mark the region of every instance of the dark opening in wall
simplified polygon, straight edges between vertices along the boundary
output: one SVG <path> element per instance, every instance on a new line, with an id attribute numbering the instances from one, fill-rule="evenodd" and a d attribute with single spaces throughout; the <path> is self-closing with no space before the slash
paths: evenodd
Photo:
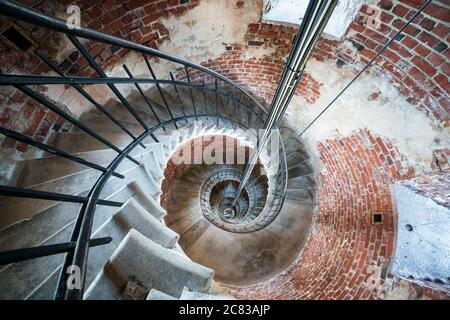
<path id="1" fill-rule="evenodd" d="M 13 25 L 9 25 L 8 27 L 1 32 L 1 35 L 20 51 L 25 52 L 29 50 L 35 46 L 34 42 L 24 35 L 19 28 Z"/>
<path id="2" fill-rule="evenodd" d="M 377 224 L 382 224 L 383 222 L 383 215 L 384 214 L 380 213 L 377 212 L 372 214 L 372 224 L 376 225 Z"/>

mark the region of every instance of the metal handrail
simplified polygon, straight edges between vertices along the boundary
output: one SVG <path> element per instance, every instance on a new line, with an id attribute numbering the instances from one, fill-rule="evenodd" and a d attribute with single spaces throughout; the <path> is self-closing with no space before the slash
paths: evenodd
<path id="1" fill-rule="evenodd" d="M 129 155 L 138 146 L 145 148 L 143 141 L 150 136 L 157 143 L 154 133 L 160 129 L 164 130 L 172 124 L 178 130 L 178 124 L 193 119 L 213 117 L 224 119 L 243 129 L 249 129 L 249 118 L 252 114 L 261 128 L 266 120 L 267 111 L 252 95 L 244 90 L 241 86 L 216 72 L 202 66 L 139 44 L 87 28 L 69 28 L 64 21 L 39 13 L 6 0 L 0 0 L 0 14 L 66 34 L 78 50 L 96 71 L 100 78 L 73 77 L 65 75 L 49 57 L 41 51 L 36 54 L 60 76 L 48 76 L 0 74 L 0 86 L 13 86 L 70 122 L 92 137 L 103 143 L 118 153 L 106 168 L 94 164 L 43 143 L 39 143 L 19 133 L 5 129 L 0 132 L 56 155 L 89 166 L 102 172 L 86 196 L 82 197 L 10 187 L 0 186 L 0 195 L 15 196 L 82 203 L 69 241 L 56 248 L 25 248 L 18 256 L 23 257 L 31 253 L 41 256 L 54 254 L 62 249 L 66 254 L 55 295 L 55 299 L 83 299 L 89 248 L 92 244 L 91 235 L 93 220 L 97 205 L 121 206 L 121 203 L 99 199 L 104 187 L 112 176 L 124 177 L 115 171 L 125 158 L 139 165 L 140 163 Z M 36 84 L 65 84 L 71 86 L 133 139 L 123 150 L 118 148 L 100 135 L 59 108 L 49 100 L 29 87 Z M 142 53 L 151 74 L 152 78 L 134 78 L 127 66 L 124 66 L 129 78 L 107 77 L 78 39 L 78 37 L 116 46 Z M 149 127 L 115 86 L 117 84 L 134 84 L 138 89 L 140 84 L 155 84 L 163 101 L 162 108 L 169 112 L 170 120 L 159 119 L 149 102 L 149 106 L 158 120 L 158 124 Z M 142 126 L 144 132 L 139 135 L 134 135 L 121 125 L 119 121 L 83 89 L 81 85 L 100 84 L 107 85 L 126 109 L 131 113 Z M 266 217 L 265 225 L 261 224 L 254 228 L 261 228 L 268 224 L 281 209 L 287 189 L 287 168 L 283 142 L 281 140 L 280 147 L 281 161 L 280 172 L 275 181 L 276 188 L 270 192 L 277 197 L 272 206 L 268 201 L 264 210 L 271 212 Z M 183 106 L 183 116 L 178 116 L 172 113 L 161 89 L 161 85 L 173 85 L 178 96 L 178 87 L 186 87 L 192 99 L 193 114 L 187 114 Z M 177 80 L 170 71 L 170 80 L 157 79 L 145 55 L 150 55 L 179 64 L 186 77 L 187 82 Z M 214 112 L 206 110 L 204 114 L 195 108 L 194 90 L 202 90 L 206 102 L 205 91 L 215 95 Z M 66 285 L 67 275 L 67 268 L 74 265 L 79 267 L 81 272 L 81 288 L 68 289 Z M 213 79 L 214 83 L 210 86 L 203 83 L 195 83 L 190 77 L 188 67 L 200 71 Z M 232 104 L 235 110 L 233 115 L 229 116 L 224 102 L 225 113 L 218 110 L 218 98 Z M 233 118 L 240 106 L 247 115 L 247 125 Z M 225 83 L 225 87 L 219 86 L 218 81 Z M 231 93 L 239 92 L 239 98 Z M 138 90 L 145 99 L 143 90 Z"/>

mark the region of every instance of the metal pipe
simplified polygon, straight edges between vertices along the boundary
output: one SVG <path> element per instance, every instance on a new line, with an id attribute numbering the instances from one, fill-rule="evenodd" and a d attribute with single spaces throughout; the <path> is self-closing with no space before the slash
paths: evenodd
<path id="1" fill-rule="evenodd" d="M 105 173 L 106 168 L 92 162 L 90 162 L 82 158 L 69 154 L 62 150 L 49 145 L 44 144 L 32 139 L 29 137 L 20 133 L 0 127 L 0 134 L 2 134 L 16 140 L 33 146 L 47 152 L 61 157 L 70 160 L 87 166 Z M 126 178 L 121 174 L 114 172 L 113 175 L 121 179 Z"/>
<path id="2" fill-rule="evenodd" d="M 53 201 L 57 201 L 77 203 L 85 203 L 89 200 L 87 197 L 76 196 L 64 194 L 43 191 L 37 190 L 14 187 L 0 185 L 0 195 L 5 196 L 25 198 L 40 199 Z M 96 204 L 117 207 L 122 207 L 123 203 L 112 201 L 99 199 Z M 110 174 L 112 175 L 112 171 Z"/>
<path id="3" fill-rule="evenodd" d="M 4 265 L 28 260 L 43 257 L 67 252 L 75 248 L 76 242 L 71 241 L 62 243 L 26 248 L 11 250 L 0 252 L 0 265 Z M 104 245 L 110 243 L 113 239 L 110 237 L 106 237 L 102 238 L 90 239 L 89 247 L 94 247 Z"/>
<path id="4" fill-rule="evenodd" d="M 262 135 L 255 148 L 250 156 L 239 185 L 237 194 L 232 204 L 234 206 L 238 200 L 250 177 L 263 148 L 270 137 L 272 131 L 275 126 L 283 116 L 300 82 L 301 77 L 307 61 L 337 4 L 337 0 L 310 0 L 308 7 L 301 25 L 300 30 L 296 37 L 289 57 L 286 64 L 279 84 L 277 88 L 269 110 L 269 114 L 265 123 Z"/>

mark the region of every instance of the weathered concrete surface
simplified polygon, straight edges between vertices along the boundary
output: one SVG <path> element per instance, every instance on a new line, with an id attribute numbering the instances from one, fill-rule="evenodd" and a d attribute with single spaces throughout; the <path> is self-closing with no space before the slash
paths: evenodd
<path id="1" fill-rule="evenodd" d="M 393 187 L 395 198 L 398 218 L 396 246 L 392 271 L 396 275 L 401 277 L 440 283 L 450 284 L 450 209 L 437 203 L 431 198 L 419 194 L 406 186 L 395 184 Z"/>
<path id="2" fill-rule="evenodd" d="M 296 202 L 286 201 L 282 211 L 276 219 L 266 228 L 260 231 L 249 234 L 236 234 L 225 231 L 211 225 L 198 240 L 186 253 L 192 260 L 215 270 L 215 280 L 221 282 L 238 286 L 248 285 L 269 279 L 285 270 L 297 257 L 309 232 L 312 219 L 312 213 L 310 209 L 303 208 Z"/>

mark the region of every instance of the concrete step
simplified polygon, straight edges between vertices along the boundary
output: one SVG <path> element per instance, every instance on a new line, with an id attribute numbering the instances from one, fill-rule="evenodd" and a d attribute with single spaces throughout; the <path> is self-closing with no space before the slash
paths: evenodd
<path id="1" fill-rule="evenodd" d="M 313 167 L 309 164 L 308 160 L 306 160 L 293 166 L 288 168 L 288 175 L 289 179 L 299 177 L 306 175 L 308 175 L 314 172 Z"/>
<path id="2" fill-rule="evenodd" d="M 187 249 L 182 245 L 184 235 L 181 236 L 179 241 L 186 253 L 195 261 L 214 269 L 216 273 L 215 277 L 216 281 L 231 283 L 237 286 L 249 285 L 270 279 L 276 275 L 286 270 L 295 260 L 310 232 L 310 225 L 313 214 L 313 206 L 301 205 L 294 201 L 286 200 L 280 213 L 270 225 L 260 231 L 246 234 L 230 233 L 211 225 L 196 242 L 193 246 Z M 208 255 L 203 254 L 208 251 Z"/>
<path id="3" fill-rule="evenodd" d="M 236 300 L 231 296 L 226 294 L 220 293 L 221 294 L 213 293 L 204 293 L 193 290 L 189 290 L 188 288 L 185 288 L 179 300 Z"/>
<path id="4" fill-rule="evenodd" d="M 286 192 L 286 199 L 287 199 L 299 202 L 307 203 L 316 204 L 317 200 L 316 198 L 316 194 L 315 190 L 311 189 L 312 190 L 302 189 L 288 189 Z"/>
<path id="5" fill-rule="evenodd" d="M 176 298 L 160 291 L 155 289 L 151 289 L 146 298 L 146 300 L 177 300 Z"/>
<path id="6" fill-rule="evenodd" d="M 292 167 L 308 159 L 308 156 L 304 152 L 302 149 L 298 149 L 294 151 L 289 152 L 291 153 L 286 154 L 286 160 L 288 168 Z"/>
<path id="7" fill-rule="evenodd" d="M 55 201 L 32 199 L 0 196 L 0 210 L 3 214 L 0 226 L 0 229 L 3 229 L 22 220 L 31 218 L 38 213 L 54 206 L 60 202 Z M 80 172 L 36 185 L 31 186 L 33 190 L 37 190 L 44 191 L 75 195 L 89 188 L 91 188 L 101 173 L 93 169 L 89 169 Z M 137 172 L 132 169 L 139 167 L 137 171 L 141 172 L 143 179 L 148 175 L 144 165 L 137 166 L 129 161 L 123 161 L 115 171 L 125 175 L 129 171 L 133 174 Z M 119 189 L 128 183 L 128 178 L 136 179 L 135 175 L 122 179 L 114 177 L 109 178 L 107 185 Z M 146 186 L 148 191 L 155 194 L 159 191 L 159 186 L 155 181 L 150 178 L 146 178 L 148 182 Z M 140 156 L 137 160 L 146 162 L 148 153 Z M 109 196 L 108 192 L 109 188 L 105 188 L 101 196 Z"/>
<path id="8" fill-rule="evenodd" d="M 181 236 L 179 241 L 180 245 L 186 253 L 190 249 L 207 230 L 211 225 L 211 223 L 202 216 L 202 217 L 185 231 Z"/>
<path id="9" fill-rule="evenodd" d="M 235 300 L 232 296 L 224 294 L 203 293 L 185 288 L 180 296 L 179 300 Z M 151 289 L 146 299 L 149 300 L 177 300 L 176 298 L 167 294 L 162 292 L 155 289 Z"/>
<path id="10" fill-rule="evenodd" d="M 119 102 L 115 100 L 110 100 L 104 106 L 106 110 L 118 120 L 128 122 L 135 123 L 139 123 L 137 119 L 134 116 L 124 105 Z M 153 127 L 154 125 L 158 124 L 157 118 L 153 115 L 148 106 L 147 110 L 139 108 L 134 107 L 135 111 L 139 116 L 149 127 Z M 100 110 L 96 109 L 91 109 L 90 114 L 94 115 L 108 117 L 103 114 Z M 133 107 L 135 103 L 130 101 L 130 105 Z M 112 126 L 118 126 L 113 123 Z"/>
<path id="11" fill-rule="evenodd" d="M 85 293 L 85 299 L 109 299 L 114 300 L 123 298 L 122 292 L 131 279 L 137 281 L 148 293 L 152 288 L 177 298 L 182 294 L 182 290 L 186 287 L 203 292 L 208 290 L 215 271 L 195 263 L 168 249 L 161 246 L 144 236 L 137 231 L 132 229 L 130 231 Z"/>
<path id="12" fill-rule="evenodd" d="M 194 103 L 193 105 L 192 100 L 190 92 L 188 88 L 182 86 L 178 86 L 178 90 L 180 99 L 182 105 L 186 107 L 186 111 L 193 115 L 196 113 L 199 114 L 200 112 L 199 105 L 199 101 L 196 101 L 195 96 L 194 99 Z M 194 108 L 194 104 L 195 106 L 195 111 Z"/>
<path id="13" fill-rule="evenodd" d="M 1 232 L 0 237 L 3 251 L 27 247 L 52 244 L 67 241 L 70 237 L 71 231 L 80 206 L 69 206 L 65 203 L 61 203 L 36 216 L 30 220 L 13 226 Z M 11 299 L 24 299 L 36 288 L 40 286 L 54 269 L 59 267 L 60 255 L 36 259 L 1 267 L 0 276 L 0 287 L 15 288 L 0 294 L 0 298 Z M 142 206 L 154 214 L 155 218 L 160 219 L 164 216 L 165 212 L 150 194 L 144 190 L 148 188 L 145 177 L 142 173 L 138 173 L 134 180 L 118 190 L 111 188 L 111 184 L 106 186 L 104 192 L 110 192 L 109 196 L 104 198 L 120 202 L 124 202 L 132 197 Z M 119 208 L 113 207 L 99 206 L 96 211 L 93 223 L 93 231 L 99 229 Z M 131 176 L 139 170 L 135 169 L 129 172 L 127 176 Z M 49 299 L 52 293 L 48 291 L 45 295 Z M 52 278 L 56 282 L 57 273 Z M 42 291 L 35 293 L 43 295 Z M 55 288 L 50 286 L 50 291 Z"/>
<path id="14" fill-rule="evenodd" d="M 49 142 L 49 144 L 64 151 L 68 153 L 76 153 L 92 151 L 97 150 L 109 149 L 111 148 L 96 139 L 83 132 L 58 132 L 53 134 Z M 114 145 L 121 149 L 127 146 L 133 139 L 125 133 L 120 133 L 98 132 L 99 134 Z"/>
<path id="15" fill-rule="evenodd" d="M 176 95 L 173 94 L 173 86 L 167 87 L 161 86 L 161 94 L 155 85 L 145 92 L 146 96 L 149 98 L 152 105 L 157 113 L 158 114 L 162 113 L 164 118 L 169 119 L 170 117 L 167 106 L 168 106 L 174 117 L 179 117 L 183 115 L 182 108 L 182 103 L 176 99 Z M 148 107 L 148 106 L 142 98 L 139 105 Z"/>
<path id="16" fill-rule="evenodd" d="M 125 132 L 119 127 L 115 125 L 111 120 L 106 117 L 101 115 L 97 115 L 89 113 L 85 113 L 80 117 L 79 121 L 91 129 L 97 132 L 123 133 Z M 136 136 L 144 132 L 144 128 L 139 124 L 134 122 L 124 121 L 119 121 L 123 126 Z M 73 132 L 81 132 L 81 129 L 74 127 Z"/>
<path id="17" fill-rule="evenodd" d="M 181 217 L 180 216 L 184 216 L 184 211 L 190 211 L 196 209 L 199 205 L 199 203 L 198 198 L 194 198 L 190 197 L 188 200 L 183 203 L 179 203 L 178 201 L 169 201 L 166 208 L 169 213 L 170 210 L 171 214 L 171 215 L 166 217 L 169 219 L 165 221 L 168 223 L 172 223 Z"/>
<path id="18" fill-rule="evenodd" d="M 294 178 L 288 180 L 288 189 L 295 189 L 312 188 L 316 188 L 316 184 L 315 179 L 313 172 L 311 174 L 300 177 Z"/>
<path id="19" fill-rule="evenodd" d="M 21 161 L 17 163 L 13 176 L 14 185 L 18 187 L 29 187 L 43 183 L 47 181 L 58 179 L 62 177 L 72 175 L 83 171 L 90 170 L 90 167 L 58 156 L 45 157 L 47 158 L 27 160 Z M 103 150 L 93 151 L 73 154 L 75 156 L 90 162 L 101 166 L 105 168 L 117 157 L 118 153 L 111 149 L 107 149 Z M 131 152 L 130 156 L 137 159 L 145 151 L 141 148 L 137 148 L 136 150 Z M 124 158 L 123 163 L 131 166 L 133 162 Z"/>
<path id="20" fill-rule="evenodd" d="M 171 224 L 167 225 L 173 230 L 180 235 L 182 235 L 188 230 L 196 224 L 203 216 L 201 210 L 198 210 L 194 212 L 185 212 L 185 217 Z"/>
<path id="21" fill-rule="evenodd" d="M 137 228 L 147 234 L 151 229 L 146 222 L 149 219 L 156 229 L 163 228 L 163 232 L 169 235 L 167 243 L 173 247 L 172 243 L 176 243 L 178 236 L 162 225 L 160 221 L 165 214 L 165 210 L 161 208 L 154 198 L 144 190 L 144 185 L 136 179 L 118 191 L 110 195 L 109 199 L 126 203 L 121 209 L 110 207 L 98 207 L 94 215 L 93 232 L 93 237 L 106 237 L 111 236 L 114 240 L 110 243 L 100 247 L 91 248 L 89 253 L 87 279 L 86 285 L 89 285 L 125 235 L 127 230 L 133 227 Z M 42 274 L 49 275 L 29 293 L 25 298 L 34 300 L 51 299 L 53 292 L 55 288 L 60 270 L 60 265 L 52 273 L 50 268 L 45 266 L 33 275 L 39 279 L 43 278 Z M 64 233 L 67 239 L 69 237 L 73 226 L 74 218 L 71 224 L 64 230 L 58 231 Z"/>
<path id="22" fill-rule="evenodd" d="M 181 195 L 191 196 L 198 197 L 199 193 L 199 188 L 200 188 L 202 184 L 201 182 L 197 183 L 190 183 L 183 180 L 176 179 L 174 182 L 174 186 L 173 193 L 175 193 Z"/>

